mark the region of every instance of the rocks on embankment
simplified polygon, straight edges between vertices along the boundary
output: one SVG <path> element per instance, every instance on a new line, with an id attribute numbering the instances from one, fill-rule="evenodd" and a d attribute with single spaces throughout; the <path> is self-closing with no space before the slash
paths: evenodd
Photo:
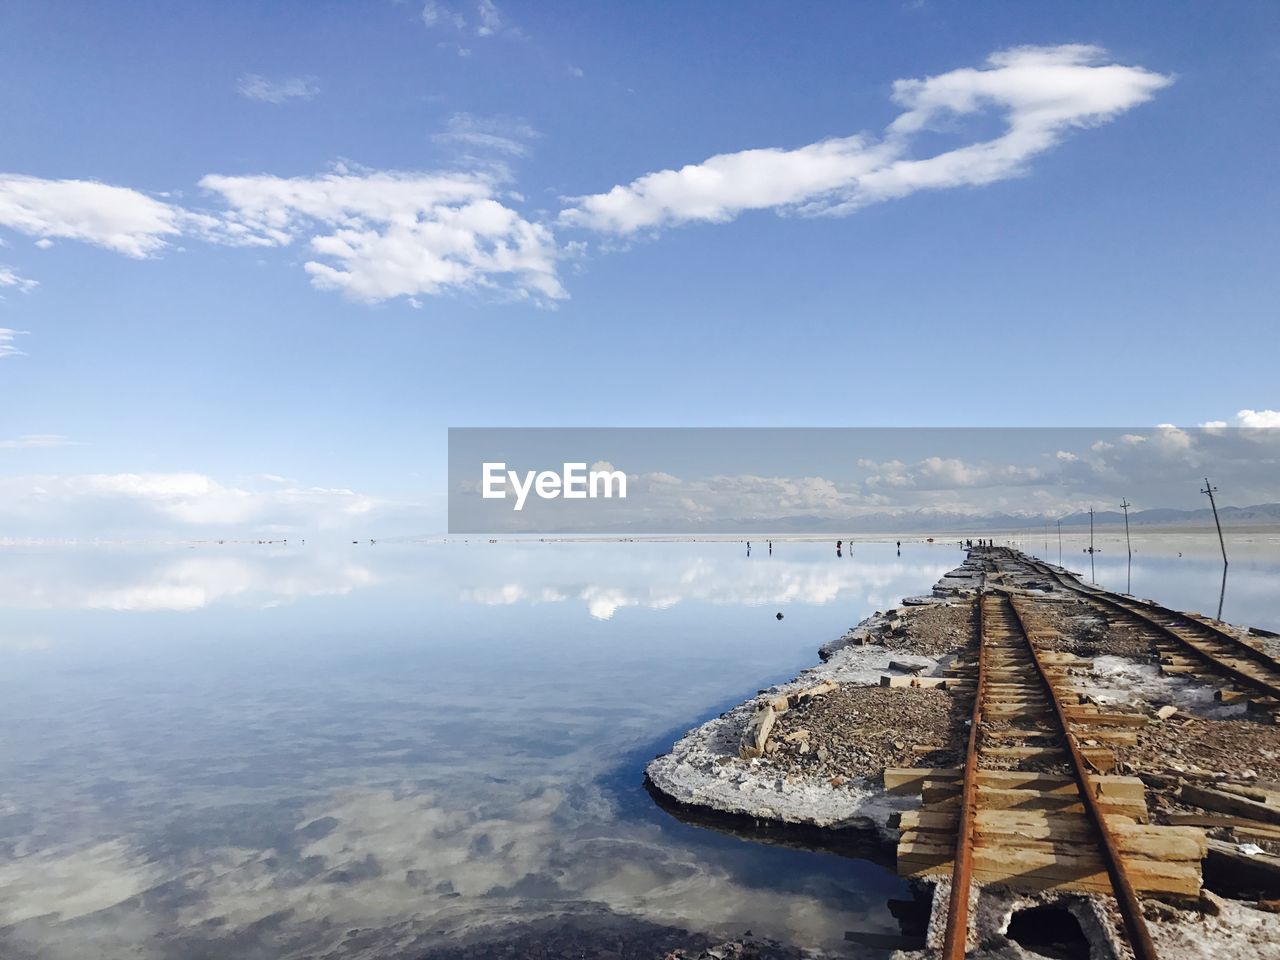
<path id="1" fill-rule="evenodd" d="M 967 562 L 943 577 L 928 600 L 877 613 L 820 649 L 823 662 L 787 683 L 774 686 L 684 735 L 668 753 L 650 762 L 646 772 L 652 787 L 679 803 L 784 823 L 825 827 L 871 827 L 884 832 L 890 813 L 915 804 L 915 799 L 886 795 L 880 779 L 885 765 L 908 765 L 919 760 L 921 743 L 944 752 L 953 748 L 955 698 L 945 691 L 944 669 L 956 651 L 972 642 L 972 605 L 966 601 L 981 580 L 976 568 Z"/>

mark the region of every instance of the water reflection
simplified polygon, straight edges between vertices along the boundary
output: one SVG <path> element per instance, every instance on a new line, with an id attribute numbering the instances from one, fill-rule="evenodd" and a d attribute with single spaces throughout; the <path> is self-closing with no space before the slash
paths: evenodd
<path id="1" fill-rule="evenodd" d="M 309 597 L 343 594 L 378 583 L 379 577 L 365 559 L 316 550 L 204 545 L 197 547 L 159 550 L 98 548 L 11 548 L 0 552 L 4 575 L 0 582 L 0 609 L 73 609 L 129 611 L 195 611 L 220 602 L 265 607 Z"/>
<path id="2" fill-rule="evenodd" d="M 898 932 L 890 905 L 905 889 L 887 863 L 770 846 L 680 822 L 656 808 L 641 786 L 642 763 L 686 728 L 771 681 L 786 678 L 814 662 L 815 649 L 870 612 L 925 589 L 962 556 L 954 544 L 858 544 L 837 562 L 829 543 L 777 542 L 747 559 L 740 543 L 358 545 L 269 547 L 0 550 L 5 667 L 0 677 L 0 794 L 0 956 L 81 958 L 88 942 L 100 957 L 404 957 L 513 923 L 605 915 L 733 936 L 746 929 L 809 946 L 840 947 L 846 930 Z M 1222 595 L 1211 553 L 1134 539 L 1133 588 L 1190 610 Z M 1233 551 L 1231 614 L 1260 625 L 1277 625 L 1275 548 Z M 1103 552 L 1097 577 L 1118 586 L 1131 571 Z"/>
<path id="3" fill-rule="evenodd" d="M 919 592 L 957 563 L 957 550 L 921 547 L 904 563 L 899 549 L 891 563 L 885 545 L 868 545 L 852 563 L 834 564 L 820 543 L 790 543 L 749 565 L 730 555 L 727 545 L 506 543 L 493 545 L 355 545 L 347 552 L 304 548 L 268 548 L 209 544 L 173 550 L 119 550 L 106 548 L 16 549 L 1 552 L 0 610 L 65 609 L 132 611 L 194 611 L 217 605 L 265 608 L 316 597 L 339 596 L 379 585 L 399 590 L 413 585 L 444 601 L 486 606 L 577 603 L 594 619 L 609 620 L 622 608 L 666 609 L 684 600 L 728 605 L 829 604 L 840 599 L 882 606 L 898 602 L 900 588 Z M 447 549 L 449 563 L 434 562 Z"/>
<path id="4" fill-rule="evenodd" d="M 778 543 L 747 561 L 739 544 L 344 545 L 337 548 L 32 549 L 0 551 L 0 593 L 11 640 L 0 685 L 0 725 L 17 734 L 0 741 L 0 955 L 81 958 L 88 942 L 101 957 L 407 957 L 466 935 L 542 918 L 607 914 L 732 936 L 751 930 L 809 946 L 839 946 L 846 930 L 898 931 L 887 903 L 905 890 L 886 865 L 756 844 L 675 821 L 654 806 L 641 787 L 642 762 L 702 717 L 812 663 L 816 647 L 876 608 L 923 589 L 959 559 L 956 549 L 870 544 L 836 565 L 829 544 Z"/>
<path id="5" fill-rule="evenodd" d="M 1136 533 L 1132 537 L 1132 558 L 1128 558 L 1123 532 L 1099 536 L 1094 581 L 1109 588 L 1158 601 L 1173 608 L 1217 615 L 1219 619 L 1280 630 L 1280 603 L 1276 597 L 1275 583 L 1280 582 L 1280 534 L 1264 532 L 1233 533 L 1230 527 L 1225 530 L 1233 561 L 1229 569 L 1223 566 L 1220 544 L 1212 527 L 1202 533 Z M 1078 568 L 1070 559 L 1074 551 L 1078 557 L 1087 547 L 1087 536 L 1064 537 L 1068 568 Z M 1029 552 L 1041 553 L 1039 542 L 1013 541 Z M 1232 603 L 1226 604 L 1229 583 Z"/>

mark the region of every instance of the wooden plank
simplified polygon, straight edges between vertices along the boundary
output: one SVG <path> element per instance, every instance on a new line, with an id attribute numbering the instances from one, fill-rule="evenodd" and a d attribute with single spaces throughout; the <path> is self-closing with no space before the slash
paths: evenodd
<path id="1" fill-rule="evenodd" d="M 1238 834 L 1255 838 L 1275 839 L 1280 840 L 1280 825 L 1266 823 L 1245 818 L 1222 815 L 1168 814 L 1166 818 L 1170 824 L 1198 826 L 1212 828 L 1230 828 Z"/>
<path id="2" fill-rule="evenodd" d="M 1280 824 L 1280 806 L 1273 806 L 1218 790 L 1187 784 L 1180 789 L 1179 796 L 1183 802 L 1206 809 L 1248 818 L 1272 824 Z"/>
<path id="3" fill-rule="evenodd" d="M 956 768 L 886 768 L 883 775 L 885 791 L 892 794 L 920 794 L 925 780 L 957 779 L 961 778 L 961 771 Z"/>
<path id="4" fill-rule="evenodd" d="M 1017 822 L 1009 823 L 980 819 L 975 825 L 975 848 L 983 848 L 1078 857 L 1098 855 L 1099 838 L 1091 823 L 1083 816 L 1071 825 L 1037 826 Z M 1208 850 L 1203 830 L 1192 827 L 1155 827 L 1136 825 L 1113 832 L 1117 847 L 1128 864 L 1130 858 L 1170 862 L 1200 862 Z M 928 830 L 903 832 L 898 849 L 909 851 L 917 846 L 938 845 L 938 837 L 948 838 L 950 834 Z"/>
<path id="5" fill-rule="evenodd" d="M 950 683 L 955 683 L 943 677 L 920 677 L 912 675 L 894 676 L 885 674 L 880 676 L 879 685 L 884 688 L 920 688 L 929 689 L 946 687 Z"/>
<path id="6" fill-rule="evenodd" d="M 961 784 L 955 781 L 925 781 L 921 791 L 922 803 L 929 804 L 952 801 L 959 797 L 962 789 Z"/>
<path id="7" fill-rule="evenodd" d="M 959 781 L 963 775 L 960 768 L 911 767 L 907 768 L 885 768 L 884 783 L 886 791 L 895 794 L 919 794 L 927 780 L 940 781 Z M 981 770 L 978 775 L 979 784 L 1014 788 L 1023 787 L 1050 788 L 1055 787 L 1074 786 L 1074 779 L 1067 776 L 1029 771 L 1003 770 Z M 1145 784 L 1137 777 L 1117 775 L 1095 775 L 1091 779 L 1100 796 L 1140 800 L 1145 796 Z"/>
<path id="8" fill-rule="evenodd" d="M 1215 785 L 1218 790 L 1269 805 L 1280 805 L 1280 791 L 1271 790 L 1255 785 L 1251 786 L 1227 783 L 1220 783 Z"/>
<path id="9" fill-rule="evenodd" d="M 1066 756 L 1068 752 L 1065 745 L 1051 747 L 1035 746 L 984 747 L 981 751 L 983 758 L 1000 759 L 1058 759 Z"/>
<path id="10" fill-rule="evenodd" d="M 1138 714 L 1116 713 L 1104 713 L 1095 706 L 1085 705 L 1078 706 L 1064 706 L 1063 711 L 1068 718 L 1076 722 L 1093 725 L 1104 726 L 1142 727 L 1149 723 L 1149 717 Z"/>
<path id="11" fill-rule="evenodd" d="M 1228 870 L 1242 883 L 1252 884 L 1262 888 L 1273 889 L 1280 884 L 1280 857 L 1262 853 L 1250 856 L 1239 851 L 1236 845 L 1213 839 L 1208 840 L 1208 854 L 1207 863 L 1220 869 Z"/>
<path id="12" fill-rule="evenodd" d="M 1080 816 L 1041 811 L 1007 810 L 984 810 L 976 812 L 975 823 L 981 825 L 1007 824 L 1010 829 L 1024 830 L 1030 839 L 1048 837 L 1052 831 L 1085 832 L 1092 834 L 1092 825 Z M 954 833 L 958 823 L 958 814 L 954 811 L 932 810 L 903 811 L 899 816 L 898 826 L 904 831 Z M 1107 819 L 1109 826 L 1138 826 L 1133 818 L 1120 815 L 1109 815 Z"/>
<path id="13" fill-rule="evenodd" d="M 920 794 L 926 781 L 959 781 L 962 776 L 961 768 L 910 767 L 906 768 L 886 768 L 884 772 L 884 784 L 887 792 L 895 794 Z M 1030 787 L 1049 789 L 1055 787 L 1074 787 L 1075 780 L 1067 776 L 1029 771 L 1003 770 L 981 770 L 978 775 L 978 784 L 1011 788 Z M 1141 801 L 1145 795 L 1145 784 L 1137 777 L 1117 775 L 1095 775 L 1091 779 L 1100 796 Z"/>
<path id="14" fill-rule="evenodd" d="M 1091 778 L 1099 797 L 1108 798 L 1120 798 L 1140 801 L 1144 801 L 1145 795 L 1145 785 L 1141 779 L 1133 776 L 1119 775 L 1096 775 Z"/>
<path id="15" fill-rule="evenodd" d="M 1138 738 L 1136 729 L 1128 728 L 1100 728 L 1078 733 L 1078 739 L 1085 740 L 1090 739 L 1125 745 L 1135 745 Z M 1055 730 L 1026 728 L 1010 728 L 1006 729 L 992 729 L 985 731 L 985 736 L 989 739 L 1001 740 L 1014 739 L 1028 740 L 1049 738 L 1055 740 L 1060 739 L 1060 734 Z"/>
<path id="16" fill-rule="evenodd" d="M 1111 893 L 1111 884 L 1105 867 L 1099 857 L 1073 857 L 1050 853 L 979 848 L 974 850 L 974 880 L 986 884 L 1000 884 L 1022 890 L 1064 889 L 1096 893 Z M 1187 897 L 1197 897 L 1201 884 L 1199 865 L 1188 862 L 1165 863 L 1156 861 L 1126 858 L 1126 869 L 1135 890 L 1145 893 L 1163 893 Z M 898 853 L 898 874 L 905 876 L 923 876 L 940 875 L 949 869 L 951 852 L 944 845 L 916 845 Z"/>

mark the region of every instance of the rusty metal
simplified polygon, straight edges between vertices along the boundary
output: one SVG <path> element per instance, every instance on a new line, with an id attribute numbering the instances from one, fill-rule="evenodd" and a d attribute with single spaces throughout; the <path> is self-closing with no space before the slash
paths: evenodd
<path id="1" fill-rule="evenodd" d="M 942 956 L 946 960 L 964 960 L 968 937 L 969 902 L 972 879 L 974 823 L 977 798 L 978 767 L 977 748 L 981 720 L 985 677 L 984 653 L 985 623 L 983 609 L 984 588 L 980 589 L 976 601 L 978 627 L 977 678 L 969 738 L 964 768 L 965 772 L 952 875 L 951 890 Z"/>
<path id="2" fill-rule="evenodd" d="M 1023 558 L 1029 566 L 1051 577 L 1064 587 L 1098 606 L 1130 616 L 1180 647 L 1193 653 L 1218 671 L 1241 685 L 1268 696 L 1280 699 L 1280 681 L 1273 682 L 1262 676 L 1256 676 L 1224 662 L 1174 629 L 1156 619 L 1145 611 L 1142 604 L 1131 604 L 1105 590 L 1092 590 L 1060 573 L 1048 565 Z M 1280 678 L 1280 662 L 1228 633 L 1157 604 L 1154 609 L 1177 622 L 1184 628 L 1210 635 L 1206 642 L 1219 643 L 1228 647 L 1234 654 L 1250 660 L 1259 668 Z"/>
<path id="3" fill-rule="evenodd" d="M 1130 946 L 1137 960 L 1156 960 L 1157 954 L 1143 915 L 1134 887 L 1129 879 L 1117 844 L 1099 804 L 1095 788 L 1059 697 L 1013 597 L 1009 595 L 1008 600 L 1016 622 L 1028 645 L 1034 663 L 1046 690 L 1069 749 L 1075 778 L 1088 815 L 1100 835 L 1108 873 Z"/>

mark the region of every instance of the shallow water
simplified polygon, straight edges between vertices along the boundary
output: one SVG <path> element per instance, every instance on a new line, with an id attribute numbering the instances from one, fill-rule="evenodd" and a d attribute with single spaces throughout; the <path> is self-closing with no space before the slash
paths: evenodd
<path id="1" fill-rule="evenodd" d="M 642 788 L 642 763 L 699 720 L 815 662 L 816 648 L 871 612 L 923 591 L 962 558 L 955 546 L 860 544 L 838 559 L 831 544 L 777 543 L 772 557 L 757 543 L 750 559 L 736 543 L 471 544 L 5 548 L 0 554 L 0 604 L 5 611 L 0 757 L 0 954 L 9 957 L 167 957 L 414 956 L 435 945 L 549 917 L 616 918 L 728 937 L 751 931 L 798 944 L 840 948 L 845 930 L 897 932 L 886 901 L 907 895 L 891 868 L 862 860 L 770 846 L 681 823 L 657 808 Z"/>
<path id="2" fill-rule="evenodd" d="M 1280 632 L 1280 534 L 1236 531 L 1228 527 L 1225 534 L 1229 562 L 1225 576 L 1220 543 L 1215 532 L 1166 534 L 1136 531 L 1131 538 L 1133 554 L 1131 562 L 1123 531 L 1109 531 L 1095 537 L 1096 554 L 1091 558 L 1085 551 L 1089 544 L 1088 533 L 1064 535 L 1062 561 L 1069 569 L 1109 589 L 1151 599 L 1173 608 L 1218 617 L 1220 602 L 1222 620 Z M 1045 538 L 1027 537 L 1015 542 L 1021 549 L 1057 564 L 1059 555 L 1055 533 Z"/>

